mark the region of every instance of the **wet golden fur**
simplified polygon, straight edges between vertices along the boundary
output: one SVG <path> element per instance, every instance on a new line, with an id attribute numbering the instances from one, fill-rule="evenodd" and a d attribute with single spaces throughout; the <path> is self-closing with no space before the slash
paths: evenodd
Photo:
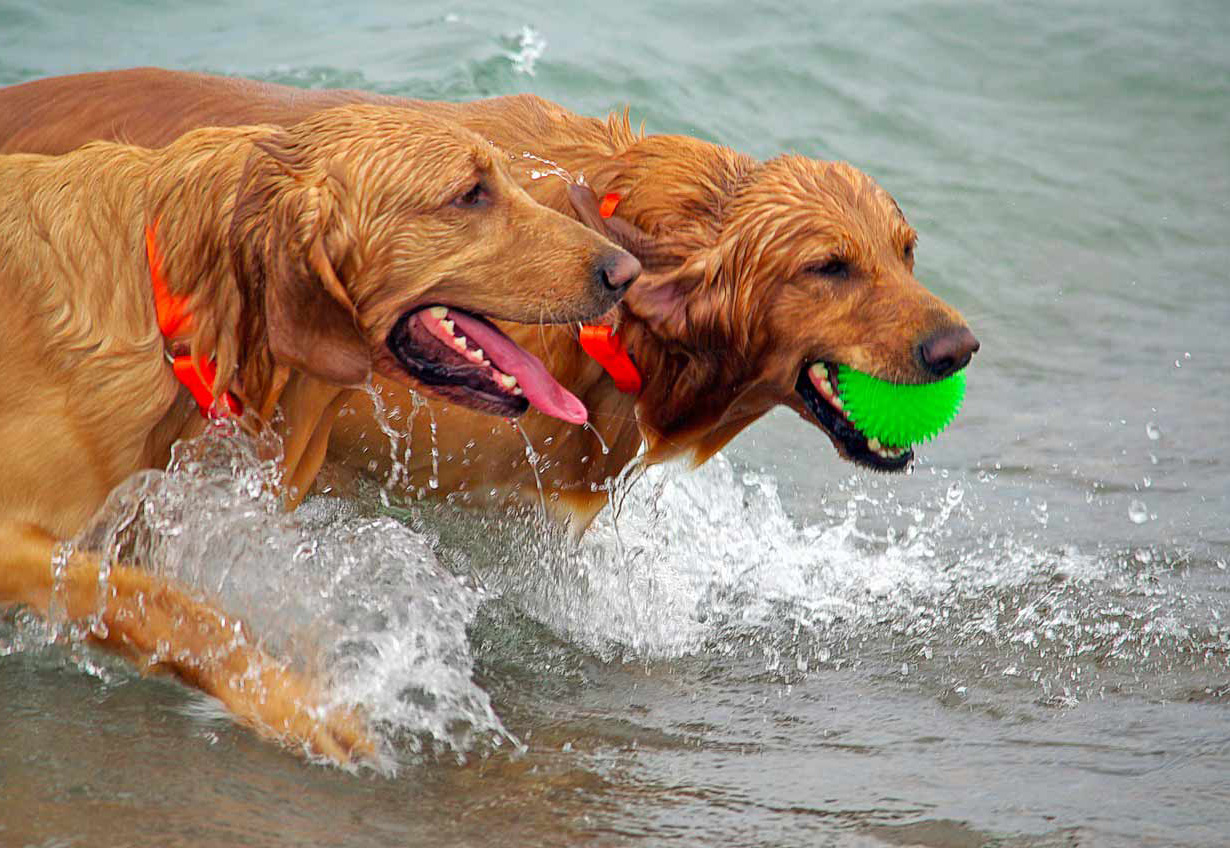
<path id="1" fill-rule="evenodd" d="M 619 114 L 603 120 L 580 116 L 529 94 L 454 105 L 401 100 L 365 92 L 311 91 L 203 75 L 140 69 L 39 81 L 0 92 L 0 146 L 25 149 L 62 148 L 102 135 L 128 136 L 155 144 L 199 124 L 259 120 L 290 124 L 335 103 L 362 101 L 414 106 L 457 121 L 510 151 L 517 178 L 537 200 L 563 212 L 572 210 L 563 180 L 531 177 L 541 163 L 521 157 L 526 151 L 584 176 L 599 195 L 613 191 L 623 195 L 616 216 L 649 235 L 639 252 L 647 271 L 614 315 L 647 382 L 640 398 L 623 395 L 577 345 L 575 328 L 520 328 L 509 334 L 545 361 L 559 380 L 585 402 L 612 451 L 604 456 L 594 435 L 531 412 L 521 421 L 540 454 L 541 479 L 556 513 L 583 529 L 606 502 L 600 486 L 632 461 L 645 440 L 650 462 L 685 453 L 701 463 L 768 410 L 782 403 L 812 420 L 794 386 L 802 367 L 816 359 L 845 363 L 882 377 L 910 382 L 930 380 L 917 355 L 919 343 L 937 332 L 966 326 L 958 312 L 922 287 L 913 275 L 914 234 L 892 197 L 862 171 L 845 164 L 784 155 L 763 163 L 725 147 L 682 136 L 641 135 Z M 441 493 L 473 503 L 537 494 L 520 433 L 452 406 L 437 409 Z M 339 467 L 361 473 L 375 462 L 378 474 L 388 471 L 387 449 L 362 398 L 355 415 L 340 419 L 330 450 Z M 431 469 L 430 430 L 422 420 L 412 431 L 411 487 L 424 491 Z M 848 260 L 852 272 L 844 279 L 830 279 L 814 269 L 835 256 Z M 393 404 L 409 409 L 409 400 L 392 392 Z"/>
<path id="2" fill-rule="evenodd" d="M 158 150 L 101 142 L 61 156 L 0 155 L 0 288 L 9 296 L 0 329 L 0 601 L 24 601 L 47 613 L 51 592 L 51 553 L 59 540 L 79 532 L 114 487 L 137 470 L 165 466 L 173 442 L 200 432 L 204 419 L 171 374 L 155 313 L 145 242 L 146 227 L 154 227 L 171 289 L 188 298 L 193 324 L 189 337 L 174 341 L 200 358 L 217 357 L 215 396 L 230 389 L 267 423 L 279 408 L 288 506 L 308 490 L 324 456 L 333 419 L 354 387 L 376 374 L 392 386 L 408 379 L 383 342 L 396 319 L 410 308 L 436 302 L 511 320 L 579 320 L 609 308 L 616 296 L 594 277 L 594 263 L 618 250 L 600 235 L 534 202 L 517 186 L 487 141 L 439 118 L 375 105 L 326 110 L 289 129 L 266 126 L 197 130 Z M 177 674 L 215 694 L 245 720 L 331 757 L 371 751 L 357 718 L 337 709 L 320 721 L 311 716 L 310 683 L 282 670 L 248 644 L 235 646 L 221 614 L 123 564 L 111 573 L 99 637 L 150 662 L 160 640 L 182 650 L 158 651 Z M 90 589 L 97 590 L 97 563 L 81 554 L 66 572 L 63 590 L 75 615 L 90 612 Z M 451 203 L 481 178 L 489 201 L 479 210 Z M 236 690 L 233 675 L 258 669 L 268 686 Z"/>

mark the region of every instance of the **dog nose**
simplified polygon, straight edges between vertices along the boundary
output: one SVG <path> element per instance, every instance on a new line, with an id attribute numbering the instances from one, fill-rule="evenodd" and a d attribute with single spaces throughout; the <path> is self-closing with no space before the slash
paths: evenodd
<path id="1" fill-rule="evenodd" d="M 938 378 L 946 377 L 964 368 L 970 361 L 973 354 L 979 350 L 980 344 L 968 328 L 960 328 L 943 330 L 933 335 L 919 346 L 919 355 L 927 370 Z"/>
<path id="2" fill-rule="evenodd" d="M 608 290 L 620 292 L 632 284 L 640 275 L 642 267 L 639 261 L 629 253 L 620 251 L 608 255 L 599 260 L 595 272 L 601 285 Z"/>

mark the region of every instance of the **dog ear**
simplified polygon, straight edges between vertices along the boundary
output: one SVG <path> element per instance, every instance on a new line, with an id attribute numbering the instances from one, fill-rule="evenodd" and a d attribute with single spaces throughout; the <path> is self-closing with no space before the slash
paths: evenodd
<path id="1" fill-rule="evenodd" d="M 678 266 L 686 252 L 682 245 L 670 238 L 653 236 L 642 230 L 633 223 L 617 216 L 603 218 L 600 209 L 600 202 L 594 190 L 587 184 L 571 183 L 567 190 L 569 200 L 580 221 L 634 255 L 641 263 L 644 270 L 650 272 L 666 270 Z"/>
<path id="2" fill-rule="evenodd" d="M 238 192 L 231 232 L 231 242 L 240 275 L 248 275 L 249 309 L 263 309 L 268 346 L 275 363 L 295 368 L 325 381 L 340 385 L 355 385 L 367 379 L 372 369 L 371 351 L 358 323 L 357 311 L 339 277 L 330 255 L 343 256 L 347 246 L 337 220 L 335 179 L 318 163 L 308 162 L 304 150 L 288 133 L 278 132 L 255 143 Z"/>
<path id="3" fill-rule="evenodd" d="M 716 269 L 710 265 L 718 260 L 715 254 L 708 252 L 666 274 L 644 275 L 626 291 L 623 303 L 630 313 L 647 324 L 654 334 L 666 341 L 672 341 L 690 345 L 703 339 L 708 330 L 710 315 L 703 302 L 705 298 L 697 298 L 695 292 L 716 276 Z"/>

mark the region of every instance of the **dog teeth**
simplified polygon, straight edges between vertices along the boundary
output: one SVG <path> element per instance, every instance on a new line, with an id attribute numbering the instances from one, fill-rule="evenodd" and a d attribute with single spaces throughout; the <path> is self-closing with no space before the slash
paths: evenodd
<path id="1" fill-rule="evenodd" d="M 879 443 L 869 439 L 868 446 L 872 451 L 885 460 L 898 459 L 907 453 L 908 448 L 894 448 L 879 446 Z"/>
<path id="2" fill-rule="evenodd" d="M 454 346 L 463 351 L 466 350 L 466 344 L 467 340 L 466 337 L 459 335 L 455 335 L 453 339 Z"/>
<path id="3" fill-rule="evenodd" d="M 433 307 L 428 310 L 431 316 L 439 320 L 444 319 L 448 312 L 447 308 L 439 306 Z"/>
<path id="4" fill-rule="evenodd" d="M 881 450 L 881 444 L 877 438 L 872 438 L 868 440 L 868 448 L 873 451 L 878 452 Z"/>
<path id="5" fill-rule="evenodd" d="M 507 389 L 513 389 L 517 388 L 517 381 L 515 377 L 511 375 L 502 374 L 497 378 L 502 386 Z"/>
<path id="6" fill-rule="evenodd" d="M 840 413 L 845 416 L 844 404 L 830 380 L 828 366 L 819 361 L 810 365 L 809 372 L 813 383 L 824 398 Z"/>
<path id="7" fill-rule="evenodd" d="M 440 325 L 444 330 L 450 334 L 454 332 L 455 325 L 453 321 L 449 320 L 441 320 Z"/>
<path id="8" fill-rule="evenodd" d="M 466 356 L 473 362 L 481 364 L 484 360 L 483 352 L 481 348 L 474 348 L 476 349 L 466 351 Z"/>
<path id="9" fill-rule="evenodd" d="M 519 387 L 513 387 L 512 392 L 515 396 L 519 396 L 523 395 L 523 390 Z"/>
<path id="10" fill-rule="evenodd" d="M 829 399 L 833 398 L 834 392 L 827 375 L 827 371 L 821 367 L 813 366 L 812 372 L 813 382 L 819 389 L 822 395 Z"/>

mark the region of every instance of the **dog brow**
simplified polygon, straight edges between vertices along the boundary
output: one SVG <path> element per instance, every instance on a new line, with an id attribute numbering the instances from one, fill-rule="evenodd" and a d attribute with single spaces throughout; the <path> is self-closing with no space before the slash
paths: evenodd
<path id="1" fill-rule="evenodd" d="M 456 175 L 441 184 L 440 195 L 440 203 L 447 203 L 464 191 L 469 189 L 481 175 L 481 170 L 475 167 L 470 169 L 456 168 Z"/>
<path id="2" fill-rule="evenodd" d="M 917 241 L 917 232 L 909 223 L 902 209 L 891 193 L 877 184 L 873 184 L 877 195 L 886 198 L 891 205 L 896 214 L 894 221 L 893 233 L 904 246 L 914 245 Z"/>
<path id="3" fill-rule="evenodd" d="M 893 196 L 885 192 L 898 215 L 901 219 L 903 223 L 908 223 L 903 211 Z"/>

